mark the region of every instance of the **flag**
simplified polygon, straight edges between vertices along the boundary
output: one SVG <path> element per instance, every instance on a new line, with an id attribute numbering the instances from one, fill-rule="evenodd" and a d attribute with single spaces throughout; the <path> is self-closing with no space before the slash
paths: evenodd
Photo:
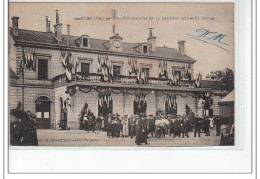
<path id="1" fill-rule="evenodd" d="M 22 60 L 24 64 L 26 67 L 27 68 L 30 70 L 36 71 L 36 60 L 37 56 L 35 50 L 35 49 L 23 47 L 22 52 Z"/>
<path id="2" fill-rule="evenodd" d="M 200 73 L 195 76 L 197 76 L 195 82 L 196 87 L 200 87 L 201 85 L 202 74 Z"/>

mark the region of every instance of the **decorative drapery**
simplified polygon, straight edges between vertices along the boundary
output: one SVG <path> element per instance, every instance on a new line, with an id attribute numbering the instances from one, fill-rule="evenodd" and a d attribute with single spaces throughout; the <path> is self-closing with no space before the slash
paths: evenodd
<path id="1" fill-rule="evenodd" d="M 112 99 L 111 94 L 101 94 L 103 95 L 99 95 L 98 102 L 98 104 L 102 109 L 105 105 L 105 107 L 109 108 L 110 104 L 112 101 Z"/>
<path id="2" fill-rule="evenodd" d="M 198 97 L 204 100 L 205 101 L 204 108 L 205 109 L 209 109 L 210 107 L 213 103 L 213 93 L 211 92 L 202 92 L 198 94 Z"/>
<path id="3" fill-rule="evenodd" d="M 140 93 L 136 93 L 135 96 L 134 101 L 138 104 L 138 108 L 140 108 L 140 106 L 144 105 L 146 102 L 146 98 L 145 94 Z"/>
<path id="4" fill-rule="evenodd" d="M 170 79 L 170 84 L 168 85 L 177 86 L 178 84 L 178 80 L 179 82 L 180 77 L 178 73 L 175 74 L 175 71 L 170 68 L 169 67 L 167 78 Z"/>
<path id="5" fill-rule="evenodd" d="M 143 69 L 139 66 L 139 70 L 137 72 L 137 80 L 138 84 L 147 84 L 148 82 L 148 80 L 147 75 L 145 70 L 141 70 Z"/>
<path id="6" fill-rule="evenodd" d="M 112 64 L 108 58 L 108 56 L 99 55 L 98 58 L 98 73 L 101 73 L 103 78 L 103 81 L 112 81 L 113 75 L 113 68 Z"/>
<path id="7" fill-rule="evenodd" d="M 189 65 L 184 65 L 181 72 L 181 76 L 185 78 L 186 79 L 191 80 L 191 69 Z"/>
<path id="8" fill-rule="evenodd" d="M 75 74 L 76 74 L 78 65 L 79 65 L 79 61 L 78 59 L 74 59 L 73 60 L 71 51 L 61 51 L 61 59 L 64 69 L 65 67 L 65 72 L 67 80 L 68 81 L 72 81 L 72 75 Z"/>
<path id="9" fill-rule="evenodd" d="M 22 54 L 23 62 L 26 68 L 30 70 L 36 71 L 36 60 L 37 58 L 35 50 L 36 51 L 34 48 L 23 47 L 22 52 Z"/>
<path id="10" fill-rule="evenodd" d="M 167 62 L 166 61 L 162 61 L 160 62 L 159 63 L 159 78 L 166 77 L 164 78 L 168 78 L 167 69 Z"/>
<path id="11" fill-rule="evenodd" d="M 202 74 L 200 73 L 199 72 L 196 76 L 195 85 L 197 87 L 201 87 Z"/>
<path id="12" fill-rule="evenodd" d="M 133 74 L 137 75 L 138 71 L 138 67 L 137 60 L 136 58 L 130 58 L 128 59 L 129 71 L 129 75 Z"/>
<path id="13" fill-rule="evenodd" d="M 170 92 L 167 96 L 166 100 L 166 104 L 167 110 L 175 110 L 176 111 L 177 110 L 177 106 L 176 95 L 174 94 L 170 94 Z"/>
<path id="14" fill-rule="evenodd" d="M 130 58 L 128 59 L 129 71 L 129 75 L 133 74 L 136 75 L 138 85 L 139 84 L 147 84 L 148 82 L 148 78 L 145 70 L 143 70 L 141 66 L 137 63 L 137 59 L 135 58 Z"/>
<path id="15" fill-rule="evenodd" d="M 146 96 L 152 92 L 153 92 L 153 90 L 149 90 L 131 89 L 124 89 L 104 88 L 98 88 L 95 86 L 92 86 L 88 87 L 83 87 L 85 88 L 79 87 L 79 91 L 83 92 L 84 93 L 88 93 L 92 91 L 93 90 L 97 91 L 99 94 L 100 95 L 110 94 L 112 93 L 117 95 L 120 94 L 132 95 L 139 96 Z M 167 91 L 154 91 L 157 96 L 160 97 L 164 95 L 171 96 L 181 96 L 182 98 L 186 98 L 190 96 L 195 98 L 196 97 L 200 97 L 201 99 L 204 93 L 199 93 L 195 94 L 191 93 L 182 93 Z"/>
<path id="16" fill-rule="evenodd" d="M 69 94 L 71 96 L 73 96 L 76 92 L 76 88 L 74 87 L 72 88 L 67 88 L 67 92 L 66 90 L 67 94 Z"/>

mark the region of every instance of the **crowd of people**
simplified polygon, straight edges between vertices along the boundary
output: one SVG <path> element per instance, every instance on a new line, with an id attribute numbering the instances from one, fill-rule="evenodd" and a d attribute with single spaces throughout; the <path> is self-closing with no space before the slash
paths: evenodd
<path id="1" fill-rule="evenodd" d="M 10 110 L 10 145 L 17 146 L 38 146 L 38 142 L 36 128 L 36 118 L 35 114 L 34 114 L 29 111 L 26 112 L 22 110 L 18 107 L 15 109 Z"/>
<path id="2" fill-rule="evenodd" d="M 91 132 L 98 134 L 102 131 L 105 132 L 108 138 L 113 138 L 126 137 L 135 138 L 135 142 L 137 145 L 148 144 L 147 139 L 155 137 L 156 138 L 165 138 L 166 135 L 172 136 L 173 138 L 178 137 L 185 137 L 189 138 L 191 134 L 195 137 L 201 137 L 201 135 L 210 136 L 210 129 L 216 129 L 216 136 L 220 136 L 220 145 L 234 145 L 234 117 L 223 117 L 218 115 L 211 118 L 209 118 L 203 114 L 200 118 L 197 113 L 196 115 L 190 110 L 189 114 L 178 115 L 168 114 L 164 114 L 164 112 L 156 113 L 155 116 L 151 114 L 147 116 L 146 114 L 142 113 L 129 116 L 125 114 L 121 116 L 118 114 L 99 115 L 97 118 L 91 111 L 82 117 L 83 122 L 81 127 L 84 131 Z M 10 111 L 10 145 L 30 145 L 37 146 L 38 144 L 36 129 L 37 127 L 35 114 L 34 114 L 29 111 L 25 112 L 18 106 L 17 108 Z"/>
<path id="3" fill-rule="evenodd" d="M 118 114 L 108 114 L 104 116 L 100 115 L 96 118 L 93 114 L 84 116 L 83 121 L 83 130 L 87 131 L 87 132 L 91 131 L 98 134 L 101 130 L 107 133 L 107 137 L 117 138 L 122 137 L 129 137 L 131 138 L 136 137 L 135 141 L 138 146 L 142 143 L 148 144 L 147 141 L 150 137 L 163 138 L 167 135 L 174 137 L 172 138 L 179 137 L 185 137 L 190 138 L 189 134 L 193 134 L 194 137 L 201 137 L 203 132 L 206 136 L 210 136 L 210 129 L 216 129 L 216 136 L 221 136 L 221 140 L 220 145 L 232 145 L 232 142 L 226 142 L 223 136 L 230 136 L 230 133 L 234 134 L 233 130 L 223 130 L 229 128 L 234 127 L 234 122 L 233 118 L 218 116 L 213 116 L 213 118 L 209 118 L 203 114 L 200 118 L 197 113 L 196 115 L 190 110 L 189 114 L 178 115 L 174 115 L 161 113 L 156 115 L 148 115 L 148 116 L 143 113 L 138 114 L 129 116 L 125 114 L 121 116 Z M 233 143 L 234 141 L 234 135 L 233 136 Z M 231 140 L 231 137 L 227 140 Z"/>

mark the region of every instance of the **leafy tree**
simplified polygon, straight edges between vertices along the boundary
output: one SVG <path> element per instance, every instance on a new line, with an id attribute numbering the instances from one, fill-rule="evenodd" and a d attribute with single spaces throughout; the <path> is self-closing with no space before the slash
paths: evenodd
<path id="1" fill-rule="evenodd" d="M 210 74 L 207 75 L 206 78 L 215 80 L 220 82 L 224 85 L 226 86 L 226 90 L 231 91 L 234 89 L 234 74 L 232 70 L 228 68 L 226 68 L 222 70 L 211 71 Z"/>

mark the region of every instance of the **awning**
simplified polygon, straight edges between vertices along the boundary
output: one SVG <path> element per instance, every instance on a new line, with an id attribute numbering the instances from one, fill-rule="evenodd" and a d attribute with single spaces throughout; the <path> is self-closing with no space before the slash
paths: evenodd
<path id="1" fill-rule="evenodd" d="M 222 104 L 230 104 L 234 103 L 234 96 L 235 98 L 234 94 L 234 90 L 231 92 L 217 103 Z"/>

